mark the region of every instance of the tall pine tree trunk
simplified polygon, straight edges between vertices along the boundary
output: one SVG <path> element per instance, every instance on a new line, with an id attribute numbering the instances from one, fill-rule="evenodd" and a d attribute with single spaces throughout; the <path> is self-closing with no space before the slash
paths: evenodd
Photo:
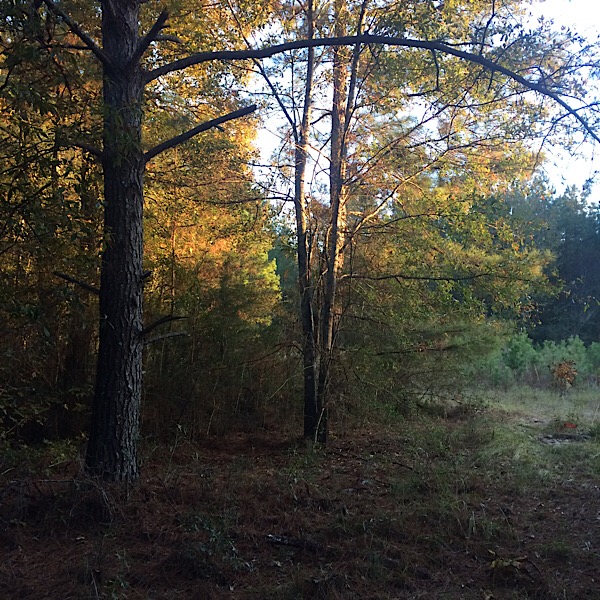
<path id="1" fill-rule="evenodd" d="M 134 56 L 138 40 L 139 0 L 104 0 L 102 4 L 103 49 L 109 62 L 104 75 L 104 120 L 103 151 L 105 243 L 101 266 L 99 350 L 90 435 L 86 458 L 86 468 L 91 473 L 109 479 L 131 482 L 139 476 L 137 449 L 142 379 L 142 337 L 143 238 L 142 223 L 144 159 L 141 144 L 141 128 L 143 89 L 144 84 L 139 59 Z"/>
<path id="2" fill-rule="evenodd" d="M 344 265 L 344 254 L 347 241 L 347 194 L 346 177 L 348 157 L 348 135 L 352 113 L 355 109 L 358 69 L 361 47 L 358 43 L 351 54 L 346 46 L 335 48 L 333 52 L 333 96 L 331 114 L 330 160 L 330 221 L 326 247 L 326 268 L 324 280 L 323 302 L 320 318 L 320 342 L 318 371 L 317 402 L 320 417 L 315 432 L 315 439 L 323 444 L 327 441 L 328 431 L 328 402 L 331 368 L 334 357 L 337 333 L 341 316 L 338 293 L 338 281 Z M 348 7 L 344 0 L 334 0 L 335 37 L 342 37 L 348 34 Z M 356 35 L 361 33 L 368 0 L 363 0 L 356 26 Z"/>
<path id="3" fill-rule="evenodd" d="M 320 336 L 319 373 L 317 391 L 317 405 L 319 409 L 319 419 L 315 433 L 316 440 L 325 444 L 328 434 L 328 409 L 327 402 L 331 363 L 333 359 L 337 310 L 338 306 L 337 295 L 338 278 L 343 262 L 344 233 L 346 224 L 345 174 L 346 158 L 345 144 L 348 80 L 348 51 L 344 46 L 333 49 L 333 95 L 331 115 L 330 162 L 330 221 L 326 244 L 326 267 L 324 281 L 323 301 L 320 318 Z M 346 32 L 346 13 L 344 0 L 334 0 L 335 36 L 343 36 Z"/>

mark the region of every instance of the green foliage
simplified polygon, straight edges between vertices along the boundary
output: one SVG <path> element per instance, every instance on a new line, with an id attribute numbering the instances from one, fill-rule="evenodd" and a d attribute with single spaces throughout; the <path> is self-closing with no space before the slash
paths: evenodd
<path id="1" fill-rule="evenodd" d="M 73 54 L 64 49 L 65 33 L 49 14 L 32 16 L 22 3 L 2 2 L 0 10 L 3 31 L 0 58 L 2 84 L 0 88 L 0 223 L 0 312 L 2 347 L 0 354 L 0 404 L 2 437 L 9 440 L 21 437 L 30 441 L 80 432 L 82 407 L 89 392 L 93 358 L 95 297 L 57 278 L 55 271 L 62 272 L 90 285 L 96 285 L 99 249 L 101 245 L 100 220 L 100 168 L 87 153 L 69 147 L 70 142 L 85 135 L 91 145 L 98 139 L 99 113 L 88 108 L 94 105 L 99 92 L 98 69 L 83 52 Z"/>
<path id="2" fill-rule="evenodd" d="M 101 147 L 101 70 L 89 52 L 79 50 L 63 24 L 42 8 L 37 12 L 23 3 L 1 2 L 0 107 L 2 111 L 0 141 L 0 309 L 3 349 L 0 353 L 0 438 L 9 442 L 76 435 L 86 428 L 95 357 L 97 296 L 54 275 L 55 270 L 90 286 L 98 286 L 99 255 L 103 245 L 100 161 L 71 144 Z M 232 406 L 254 403 L 253 362 L 268 353 L 266 335 L 275 314 L 279 291 L 273 263 L 267 256 L 271 246 L 268 211 L 248 169 L 255 126 L 251 121 L 228 126 L 228 131 L 205 135 L 189 143 L 179 155 L 177 149 L 149 164 L 146 215 L 147 263 L 154 275 L 146 284 L 147 323 L 170 314 L 185 315 L 188 338 L 166 338 L 147 345 L 147 431 L 169 430 L 181 420 L 184 388 L 210 412 L 222 405 L 221 423 L 227 423 Z M 247 72 L 217 64 L 194 69 L 193 77 L 172 77 L 168 84 L 149 89 L 143 140 L 148 147 L 178 134 L 228 107 L 239 108 L 240 98 L 231 92 L 231 85 L 247 79 Z M 235 32 L 243 20 L 246 31 L 264 22 L 267 6 L 257 2 L 234 19 L 231 4 L 190 12 L 189 4 L 176 3 L 171 8 L 171 25 L 188 28 L 180 40 L 191 51 L 212 44 L 216 24 L 231 48 L 244 43 Z M 93 35 L 99 31 L 99 13 L 83 3 L 69 2 L 68 12 Z M 151 61 L 171 60 L 175 55 L 170 43 L 161 43 L 151 55 Z M 155 17 L 156 2 L 144 4 L 144 26 L 150 27 Z M 173 400 L 161 413 L 151 400 L 167 396 Z M 148 338 L 178 332 L 172 325 L 149 334 Z"/>
<path id="3" fill-rule="evenodd" d="M 439 395 L 456 399 L 475 362 L 488 361 L 479 371 L 494 382 L 548 378 L 547 365 L 573 359 L 582 378 L 596 377 L 600 364 L 600 344 L 590 344 L 596 337 L 597 214 L 573 190 L 546 203 L 544 182 L 510 188 L 532 164 L 529 138 L 541 133 L 549 111 L 542 101 L 526 98 L 499 72 L 485 75 L 480 66 L 438 53 L 409 49 L 358 48 L 352 126 L 347 130 L 344 240 L 346 257 L 338 284 L 340 325 L 330 388 L 342 412 L 366 401 L 404 411 Z M 101 147 L 101 72 L 90 53 L 77 46 L 65 23 L 41 5 L 1 1 L 0 72 L 0 302 L 1 326 L 0 407 L 3 440 L 16 439 L 32 426 L 35 438 L 76 434 L 84 427 L 95 356 L 96 297 L 76 284 L 57 279 L 55 270 L 96 287 L 103 243 L 101 166 L 81 145 Z M 257 122 L 246 120 L 204 134 L 152 160 L 147 167 L 145 216 L 146 266 L 153 275 L 145 280 L 146 327 L 167 316 L 174 319 L 149 332 L 146 341 L 146 431 L 176 430 L 196 435 L 223 430 L 234 423 L 258 425 L 278 401 L 286 412 L 301 375 L 300 338 L 292 309 L 297 307 L 293 241 L 287 240 L 287 221 L 277 230 L 272 209 L 248 164 L 256 159 Z M 535 65 L 575 97 L 583 90 L 563 68 L 574 36 L 553 32 L 544 24 L 529 32 L 513 18 L 522 8 L 518 2 L 504 2 L 489 19 L 489 2 L 478 1 L 397 3 L 368 10 L 363 24 L 370 32 L 440 40 L 495 59 L 517 72 Z M 200 4 L 177 0 L 171 4 L 169 25 L 179 39 L 154 42 L 143 66 L 149 70 L 188 53 L 213 49 L 216 35 L 221 49 L 245 48 L 254 33 L 279 41 L 304 35 L 307 15 L 295 3 L 248 2 Z M 241 90 L 251 77 L 248 65 L 214 61 L 152 82 L 145 97 L 143 138 L 146 149 L 247 102 Z M 308 198 L 315 299 L 321 300 L 326 241 L 330 233 L 326 185 L 316 178 Z M 519 317 L 549 292 L 548 278 L 569 284 L 554 306 L 548 301 L 535 346 L 524 334 L 511 339 L 503 353 L 496 349 L 504 320 Z M 293 115 L 303 103 L 304 49 L 264 65 L 277 87 L 292 86 L 281 98 Z M 355 31 L 359 2 L 336 4 L 334 20 L 324 5 L 315 6 L 316 35 Z M 315 116 L 311 140 L 324 149 L 328 142 L 318 125 L 328 119 L 330 75 L 319 66 L 314 90 Z M 100 13 L 79 0 L 68 2 L 69 13 L 97 38 Z M 149 30 L 161 5 L 152 0 L 142 4 L 141 27 Z M 317 51 L 319 65 L 327 63 L 331 49 Z M 290 171 L 288 163 L 279 170 L 282 182 Z M 566 331 L 581 335 L 562 343 Z M 556 254 L 556 279 L 549 265 Z"/>
<path id="4" fill-rule="evenodd" d="M 543 269 L 549 259 L 548 255 L 535 249 L 530 242 L 515 243 L 519 231 L 476 194 L 459 200 L 434 187 L 424 196 L 406 194 L 403 199 L 358 226 L 347 277 L 340 286 L 347 325 L 340 330 L 340 377 L 351 378 L 351 373 L 373 392 L 408 407 L 416 400 L 440 396 L 457 398 L 472 367 L 498 348 L 504 328 L 502 321 L 518 318 L 528 305 L 532 294 L 548 288 Z M 524 335 L 520 340 L 514 340 L 508 358 L 511 368 L 528 369 L 522 365 L 536 357 Z M 499 369 L 495 379 L 509 377 L 511 372 Z M 344 385 L 338 380 L 335 390 L 342 391 Z M 431 184 L 424 178 L 420 190 Z"/>
<path id="5" fill-rule="evenodd" d="M 471 375 L 485 385 L 506 388 L 518 383 L 550 388 L 554 384 L 552 376 L 552 366 L 572 360 L 577 374 L 574 384 L 580 386 L 597 385 L 600 372 L 600 355 L 598 342 L 587 347 L 577 335 L 561 342 L 547 341 L 537 345 L 524 332 L 509 337 L 501 350 L 495 352 L 477 364 L 473 365 L 469 371 Z"/>
<path id="6" fill-rule="evenodd" d="M 241 127 L 235 139 L 217 132 L 166 154 L 157 166 L 149 170 L 145 218 L 146 244 L 146 265 L 153 275 L 146 287 L 146 320 L 150 323 L 167 315 L 185 317 L 179 323 L 162 326 L 150 335 L 146 351 L 146 428 L 159 436 L 180 430 L 192 437 L 223 431 L 235 425 L 256 426 L 262 422 L 267 401 L 279 382 L 267 376 L 267 368 L 279 369 L 269 347 L 278 340 L 274 325 L 280 299 L 279 280 L 275 272 L 275 261 L 268 256 L 273 244 L 269 208 L 253 185 L 253 175 L 245 165 L 252 155 L 249 139 L 253 129 Z"/>
<path id="7" fill-rule="evenodd" d="M 511 211 L 505 218 L 539 249 L 551 252 L 556 259 L 545 269 L 554 286 L 552 293 L 533 294 L 530 310 L 529 333 L 533 340 L 540 344 L 545 340 L 559 341 L 577 335 L 587 345 L 597 341 L 600 334 L 600 310 L 598 305 L 600 274 L 596 257 L 600 251 L 600 243 L 597 206 L 590 203 L 585 189 L 579 192 L 574 188 L 567 189 L 561 196 L 557 196 L 546 180 L 539 178 L 525 184 L 516 185 L 506 193 L 502 202 L 498 206 Z"/>
<path id="8" fill-rule="evenodd" d="M 526 333 L 521 333 L 512 337 L 509 341 L 503 353 L 503 361 L 507 367 L 519 375 L 521 375 L 532 368 L 539 366 L 540 362 L 531 340 Z"/>

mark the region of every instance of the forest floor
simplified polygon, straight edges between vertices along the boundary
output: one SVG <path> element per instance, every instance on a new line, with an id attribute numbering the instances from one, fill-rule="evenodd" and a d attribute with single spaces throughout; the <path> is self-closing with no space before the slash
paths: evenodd
<path id="1" fill-rule="evenodd" d="M 0 465 L 0 598 L 61 600 L 90 598 L 157 599 L 430 599 L 499 600 L 525 598 L 600 599 L 600 434 L 595 422 L 594 400 L 553 404 L 525 393 L 475 411 L 454 410 L 447 414 L 394 419 L 386 425 L 365 424 L 336 433 L 326 448 L 314 449 L 295 439 L 268 431 L 233 434 L 199 444 L 145 445 L 142 481 L 126 491 L 79 475 L 80 463 L 67 454 L 50 464 L 47 454 L 39 454 L 36 464 Z"/>

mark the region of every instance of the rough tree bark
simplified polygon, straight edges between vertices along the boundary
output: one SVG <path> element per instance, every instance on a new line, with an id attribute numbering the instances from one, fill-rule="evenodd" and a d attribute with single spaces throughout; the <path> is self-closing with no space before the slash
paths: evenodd
<path id="1" fill-rule="evenodd" d="M 254 63 L 260 72 L 283 113 L 290 127 L 294 142 L 294 206 L 296 226 L 299 304 L 299 311 L 302 341 L 304 430 L 304 438 L 314 439 L 318 426 L 321 413 L 318 401 L 319 345 L 319 329 L 317 316 L 315 278 L 311 263 L 311 258 L 315 233 L 310 227 L 310 207 L 306 192 L 306 174 L 310 147 L 309 143 L 312 112 L 315 65 L 315 49 L 309 46 L 306 57 L 306 69 L 304 77 L 304 90 L 301 108 L 302 118 L 298 124 L 286 107 L 284 99 L 259 61 L 255 59 Z M 314 39 L 315 27 L 314 0 L 308 0 L 305 8 L 306 34 L 308 40 Z"/>
<path id="2" fill-rule="evenodd" d="M 141 142 L 141 127 L 144 81 L 139 59 L 135 58 L 138 42 L 139 3 L 135 0 L 130 2 L 104 0 L 102 4 L 103 51 L 110 64 L 105 67 L 103 85 L 104 121 L 102 164 L 104 179 L 104 223 L 105 249 L 102 257 L 99 307 L 100 313 L 98 361 L 90 432 L 85 465 L 91 473 L 110 479 L 135 480 L 140 475 L 137 453 L 142 382 L 142 359 L 143 233 L 142 226 L 144 158 Z"/>
<path id="3" fill-rule="evenodd" d="M 330 159 L 329 175 L 330 221 L 328 225 L 325 253 L 325 273 L 323 287 L 323 299 L 320 314 L 319 373 L 317 391 L 317 402 L 318 418 L 313 436 L 320 443 L 326 443 L 328 432 L 328 412 L 327 401 L 330 372 L 330 366 L 333 359 L 335 332 L 335 317 L 337 306 L 337 290 L 338 276 L 343 260 L 343 255 L 340 251 L 343 241 L 346 207 L 344 189 L 344 163 L 342 156 L 346 94 L 347 90 L 344 57 L 346 48 L 335 48 L 333 58 L 333 96 L 331 116 Z"/>

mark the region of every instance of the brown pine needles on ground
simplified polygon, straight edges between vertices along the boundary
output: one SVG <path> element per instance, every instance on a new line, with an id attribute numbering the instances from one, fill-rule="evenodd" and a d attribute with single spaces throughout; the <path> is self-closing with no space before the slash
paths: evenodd
<path id="1" fill-rule="evenodd" d="M 597 572 L 600 561 L 600 532 L 597 527 L 600 496 L 596 469 L 598 446 L 594 438 L 554 448 L 537 440 L 545 424 L 523 425 L 513 415 L 495 409 L 478 416 L 421 418 L 392 425 L 355 429 L 332 439 L 326 449 L 312 449 L 303 443 L 265 431 L 232 435 L 198 444 L 185 443 L 169 448 L 147 448 L 142 481 L 130 490 L 80 477 L 77 460 L 46 469 L 47 475 L 15 468 L 6 469 L 0 486 L 0 597 L 39 600 L 98 598 L 149 599 L 325 599 L 364 600 L 436 598 L 474 600 L 597 598 Z"/>

